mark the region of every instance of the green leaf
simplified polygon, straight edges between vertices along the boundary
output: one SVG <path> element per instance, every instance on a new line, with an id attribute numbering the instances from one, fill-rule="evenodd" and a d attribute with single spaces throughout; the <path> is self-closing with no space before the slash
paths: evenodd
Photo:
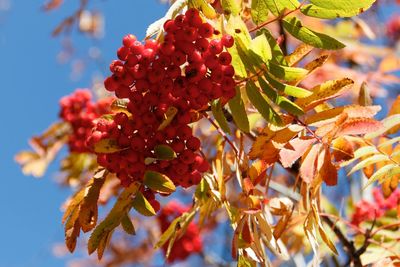
<path id="1" fill-rule="evenodd" d="M 253 260 L 252 260 L 249 258 L 245 257 L 242 255 L 239 256 L 239 257 L 237 266 L 240 267 L 256 267 L 257 265 L 257 263 Z"/>
<path id="2" fill-rule="evenodd" d="M 249 134 L 250 130 L 249 122 L 245 108 L 245 106 L 241 96 L 241 92 L 239 88 L 240 87 L 236 87 L 236 93 L 235 97 L 231 99 L 228 103 L 232 114 L 233 119 L 237 127 L 242 131 Z"/>
<path id="3" fill-rule="evenodd" d="M 242 39 L 238 37 L 234 37 L 235 43 L 237 50 L 239 56 L 246 70 L 251 72 L 253 73 L 257 73 L 255 66 L 260 66 L 263 62 L 261 58 L 256 54 L 253 52 L 251 53 L 246 45 L 242 40 Z"/>
<path id="4" fill-rule="evenodd" d="M 300 3 L 296 0 L 266 0 L 266 5 L 267 5 L 269 10 L 277 17 L 282 14 L 282 13 L 285 9 L 290 10 L 294 10 L 299 7 Z"/>
<path id="5" fill-rule="evenodd" d="M 156 212 L 152 206 L 149 202 L 139 190 L 136 194 L 135 198 L 133 199 L 131 203 L 133 208 L 141 214 L 145 216 L 149 216 L 149 217 L 157 215 L 156 214 Z"/>
<path id="6" fill-rule="evenodd" d="M 209 185 L 205 179 L 202 179 L 196 188 L 195 195 L 196 198 L 201 201 L 204 201 L 210 198 L 210 196 L 208 195 L 209 189 L 210 191 L 210 187 Z"/>
<path id="7" fill-rule="evenodd" d="M 224 132 L 230 134 L 231 132 L 228 123 L 224 114 L 220 100 L 219 99 L 214 101 L 213 101 L 211 105 L 212 112 L 219 126 Z"/>
<path id="8" fill-rule="evenodd" d="M 289 82 L 300 80 L 302 80 L 308 74 L 308 70 L 302 68 L 290 67 L 279 65 L 269 61 L 268 65 L 268 69 L 271 74 L 280 79 Z"/>
<path id="9" fill-rule="evenodd" d="M 253 22 L 257 25 L 267 20 L 269 11 L 268 12 L 267 0 L 252 0 L 251 7 L 251 14 Z"/>
<path id="10" fill-rule="evenodd" d="M 265 35 L 257 35 L 251 42 L 249 49 L 250 53 L 254 56 L 258 58 L 257 59 L 261 64 L 266 62 L 272 58 L 272 53 L 271 48 L 269 45 L 268 40 Z"/>
<path id="11" fill-rule="evenodd" d="M 181 219 L 179 216 L 178 218 L 174 219 L 169 226 L 165 232 L 161 235 L 160 239 L 153 248 L 157 249 L 163 246 L 176 232 L 176 228 Z"/>
<path id="12" fill-rule="evenodd" d="M 279 94 L 275 91 L 273 89 L 262 77 L 259 77 L 258 81 L 259 81 L 260 86 L 263 91 L 268 97 L 271 101 L 278 105 L 281 108 L 291 114 L 295 115 L 300 116 L 304 114 L 304 112 L 302 108 L 285 97 L 283 96 L 277 95 Z"/>
<path id="13" fill-rule="evenodd" d="M 276 113 L 273 109 L 263 97 L 259 91 L 259 90 L 253 81 L 248 81 L 246 85 L 246 92 L 249 99 L 254 106 L 267 121 L 275 125 L 281 125 L 282 121 L 278 113 Z"/>
<path id="14" fill-rule="evenodd" d="M 222 0 L 221 3 L 223 10 L 225 15 L 229 15 L 234 14 L 232 15 L 237 15 L 240 13 L 241 9 L 237 1 L 235 0 Z"/>
<path id="15" fill-rule="evenodd" d="M 328 1 L 324 0 L 310 0 L 311 4 L 306 5 L 301 8 L 301 12 L 306 15 L 309 16 L 326 19 L 332 19 L 348 17 L 352 17 L 364 12 L 371 7 L 371 5 L 377 0 L 359 0 L 355 1 L 343 0 Z"/>
<path id="16" fill-rule="evenodd" d="M 174 150 L 168 145 L 158 145 L 154 147 L 154 151 L 156 158 L 156 159 L 163 160 L 171 160 L 175 158 L 176 158 L 176 154 Z"/>
<path id="17" fill-rule="evenodd" d="M 122 218 L 121 223 L 122 227 L 126 233 L 130 234 L 131 235 L 135 235 L 136 233 L 134 226 L 132 223 L 131 219 L 130 219 L 128 214 L 125 214 Z"/>
<path id="18" fill-rule="evenodd" d="M 345 47 L 344 44 L 329 36 L 321 33 L 316 32 L 302 25 L 301 21 L 294 17 L 289 18 L 285 18 L 282 22 L 283 28 L 294 37 L 305 43 L 321 49 L 334 50 L 340 49 Z"/>
<path id="19" fill-rule="evenodd" d="M 299 87 L 286 84 L 282 83 L 270 75 L 271 74 L 266 73 L 265 77 L 271 86 L 278 91 L 285 93 L 285 94 L 299 98 L 304 98 L 309 96 L 313 93 L 305 89 Z"/>
<path id="20" fill-rule="evenodd" d="M 144 178 L 143 183 L 148 187 L 153 190 L 157 192 L 164 193 L 168 194 L 174 192 L 176 189 L 174 184 L 166 175 L 159 173 L 155 171 L 146 171 L 144 175 Z"/>
<path id="21" fill-rule="evenodd" d="M 227 22 L 226 27 L 226 32 L 234 37 L 236 41 L 240 39 L 244 47 L 247 47 L 250 43 L 251 38 L 246 25 L 243 21 L 240 16 L 230 16 Z M 229 48 L 228 50 L 232 57 L 232 63 L 231 63 L 235 70 L 235 75 L 243 78 L 247 78 L 247 73 L 246 68 L 240 56 L 237 43 L 235 42 L 233 47 Z"/>
<path id="22" fill-rule="evenodd" d="M 257 35 L 265 35 L 265 37 L 266 37 L 272 52 L 272 57 L 271 61 L 275 62 L 277 64 L 281 65 L 288 66 L 287 61 L 286 63 L 285 57 L 282 51 L 275 38 L 268 29 L 264 28 L 262 29 L 260 29 L 257 33 Z"/>

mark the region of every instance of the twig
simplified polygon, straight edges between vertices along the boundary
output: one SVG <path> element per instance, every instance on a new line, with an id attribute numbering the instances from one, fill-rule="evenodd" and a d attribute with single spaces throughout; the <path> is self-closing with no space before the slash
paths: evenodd
<path id="1" fill-rule="evenodd" d="M 264 27 L 269 24 L 282 19 L 287 16 L 293 13 L 298 11 L 304 4 L 304 2 L 302 2 L 296 9 L 288 11 L 287 13 L 284 13 L 279 16 L 269 20 L 249 30 L 249 32 L 253 32 L 258 30 Z"/>
<path id="2" fill-rule="evenodd" d="M 235 145 L 222 130 L 209 116 L 206 112 L 203 112 L 202 115 L 216 128 L 219 133 L 232 148 L 237 156 L 239 155 L 238 149 L 237 149 Z"/>

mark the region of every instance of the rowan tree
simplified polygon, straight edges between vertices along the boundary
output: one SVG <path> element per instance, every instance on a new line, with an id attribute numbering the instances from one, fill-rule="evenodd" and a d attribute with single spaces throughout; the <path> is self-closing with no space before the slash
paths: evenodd
<path id="1" fill-rule="evenodd" d="M 303 261 L 314 265 L 339 266 L 395 266 L 399 265 L 400 165 L 400 99 L 397 89 L 387 90 L 388 86 L 400 82 L 394 72 L 400 67 L 394 48 L 400 37 L 400 23 L 397 17 L 391 18 L 384 29 L 377 14 L 395 3 L 373 0 L 214 0 L 177 0 L 172 2 L 165 16 L 149 26 L 144 40 L 132 33 L 121 36 L 121 47 L 115 47 L 116 57 L 110 64 L 100 93 L 80 88 L 60 100 L 59 121 L 53 124 L 41 135 L 30 139 L 32 150 L 19 153 L 15 158 L 26 175 L 42 176 L 63 146 L 69 148 L 61 163 L 62 183 L 75 191 L 64 204 L 65 245 L 72 253 L 79 243 L 87 246 L 88 254 L 97 253 L 98 259 L 81 259 L 82 266 L 122 266 L 126 264 L 151 265 L 159 262 L 160 249 L 164 262 L 170 264 L 187 260 L 196 253 L 202 265 L 223 266 L 236 262 L 238 266 L 278 266 Z M 102 15 L 87 10 L 90 1 L 81 0 L 80 8 L 55 28 L 54 35 L 66 34 L 77 25 L 80 31 L 96 36 Z M 45 5 L 46 11 L 62 7 L 62 1 L 52 0 Z M 217 246 L 228 253 L 216 254 Z M 373 40 L 383 41 L 379 49 Z"/>

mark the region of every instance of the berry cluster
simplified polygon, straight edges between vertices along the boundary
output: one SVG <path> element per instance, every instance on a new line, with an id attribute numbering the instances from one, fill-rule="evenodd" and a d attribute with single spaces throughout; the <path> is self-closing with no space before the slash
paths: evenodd
<path id="1" fill-rule="evenodd" d="M 210 101 L 220 98 L 223 102 L 235 96 L 234 70 L 231 64 L 231 55 L 223 49 L 233 45 L 233 38 L 229 35 L 225 35 L 220 39 L 209 39 L 216 32 L 209 23 L 202 21 L 197 9 L 190 9 L 184 14 L 179 15 L 173 20 L 168 20 L 164 26 L 165 34 L 161 43 L 154 40 L 148 40 L 143 44 L 132 35 L 128 35 L 123 38 L 123 46 L 117 51 L 118 59 L 109 64 L 112 75 L 105 80 L 105 86 L 108 91 L 115 92 L 116 97 L 129 99 L 127 106 L 128 115 L 122 112 L 115 115 L 114 120 L 103 120 L 99 121 L 89 141 L 93 145 L 105 138 L 115 140 L 122 151 L 109 154 L 98 154 L 98 163 L 117 175 L 124 186 L 141 179 L 146 170 L 153 170 L 164 174 L 171 178 L 176 185 L 187 187 L 200 182 L 202 173 L 209 169 L 208 162 L 199 154 L 200 140 L 193 136 L 193 131 L 189 124 L 197 120 L 191 114 L 207 107 Z M 157 158 L 154 148 L 159 145 L 168 145 L 177 155 L 173 160 L 156 160 L 149 163 L 146 159 Z M 166 113 L 175 107 L 177 113 L 165 128 Z"/>
<path id="2" fill-rule="evenodd" d="M 391 41 L 395 42 L 399 40 L 400 38 L 400 18 L 399 16 L 395 16 L 390 18 L 386 25 L 386 31 L 387 35 Z"/>
<path id="3" fill-rule="evenodd" d="M 190 256 L 191 254 L 201 252 L 203 248 L 202 239 L 201 239 L 199 227 L 192 221 L 189 224 L 186 231 L 181 238 L 175 240 L 174 244 L 172 248 L 169 256 L 166 260 L 170 263 L 179 260 L 184 260 Z M 162 208 L 160 214 L 157 216 L 162 232 L 166 231 L 171 222 L 177 217 L 189 209 L 176 201 L 172 201 Z M 168 246 L 168 241 L 163 247 L 164 254 L 166 253 Z"/>
<path id="4" fill-rule="evenodd" d="M 95 103 L 91 102 L 92 97 L 91 92 L 87 89 L 77 89 L 73 94 L 63 97 L 60 101 L 60 105 L 61 109 L 59 114 L 60 118 L 71 125 L 72 132 L 69 136 L 68 143 L 70 151 L 79 153 L 90 152 L 90 150 L 86 143 L 86 139 L 91 135 L 92 129 L 94 126 L 94 120 L 105 114 L 110 113 L 110 105 L 113 98 L 108 98 L 102 99 Z"/>
<path id="5" fill-rule="evenodd" d="M 374 218 L 378 218 L 384 215 L 386 211 L 396 208 L 400 203 L 400 190 L 398 189 L 393 192 L 389 198 L 385 199 L 380 188 L 373 188 L 373 195 L 374 201 L 373 203 L 363 200 L 357 203 L 355 211 L 353 215 L 351 223 L 358 226 L 362 222 L 366 220 L 373 220 Z"/>
<path id="6" fill-rule="evenodd" d="M 225 34 L 221 39 L 208 40 L 216 32 L 211 24 L 203 22 L 196 9 L 190 9 L 184 14 L 179 15 L 173 20 L 168 20 L 164 25 L 165 35 L 161 44 L 154 40 L 146 40 L 144 45 L 132 35 L 125 36 L 123 40 L 123 46 L 119 48 L 118 53 L 119 60 L 113 61 L 110 65 L 110 69 L 113 74 L 104 81 L 106 89 L 113 92 L 120 98 L 130 98 L 134 92 L 147 93 L 158 98 L 160 102 L 173 105 L 183 111 L 190 109 L 199 110 L 212 100 L 220 98 L 229 99 L 235 95 L 234 69 L 231 64 L 232 56 L 223 49 L 233 46 L 233 37 Z"/>

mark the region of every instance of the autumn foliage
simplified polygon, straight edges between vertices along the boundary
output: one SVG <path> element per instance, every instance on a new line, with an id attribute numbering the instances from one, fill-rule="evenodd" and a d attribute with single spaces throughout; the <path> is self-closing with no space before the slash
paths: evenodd
<path id="1" fill-rule="evenodd" d="M 400 248 L 398 231 L 400 211 L 400 97 L 384 89 L 386 85 L 400 83 L 394 72 L 400 68 L 393 46 L 399 39 L 400 17 L 392 17 L 387 23 L 386 36 L 380 36 L 387 42 L 384 52 L 361 41 L 367 38 L 375 39 L 374 11 L 387 3 L 371 0 L 313 0 L 300 2 L 296 0 L 177 0 L 172 2 L 164 17 L 150 25 L 143 41 L 130 32 L 121 39 L 121 47 L 115 47 L 117 58 L 109 64 L 110 75 L 104 79 L 101 97 L 95 98 L 89 90 L 79 89 L 60 100 L 60 119 L 41 135 L 31 138 L 32 151 L 19 152 L 16 159 L 25 174 L 41 176 L 64 145 L 69 149 L 61 163 L 64 185 L 73 186 L 74 192 L 64 205 L 65 244 L 71 253 L 76 249 L 80 234 L 90 232 L 87 244 L 88 253 L 97 252 L 98 260 L 90 263 L 102 266 L 121 266 L 127 263 L 152 263 L 159 248 L 166 263 L 188 260 L 195 254 L 202 259 L 203 264 L 216 265 L 236 261 L 239 266 L 277 266 L 295 257 L 306 259 L 315 265 L 324 264 L 394 266 L 400 262 Z M 205 240 L 221 240 L 223 225 L 227 228 L 223 247 L 230 255 L 222 260 L 207 254 L 216 244 Z M 57 27 L 56 34 L 73 25 L 88 4 L 83 0 L 79 11 Z M 62 1 L 51 1 L 44 6 L 46 10 L 62 7 Z"/>

